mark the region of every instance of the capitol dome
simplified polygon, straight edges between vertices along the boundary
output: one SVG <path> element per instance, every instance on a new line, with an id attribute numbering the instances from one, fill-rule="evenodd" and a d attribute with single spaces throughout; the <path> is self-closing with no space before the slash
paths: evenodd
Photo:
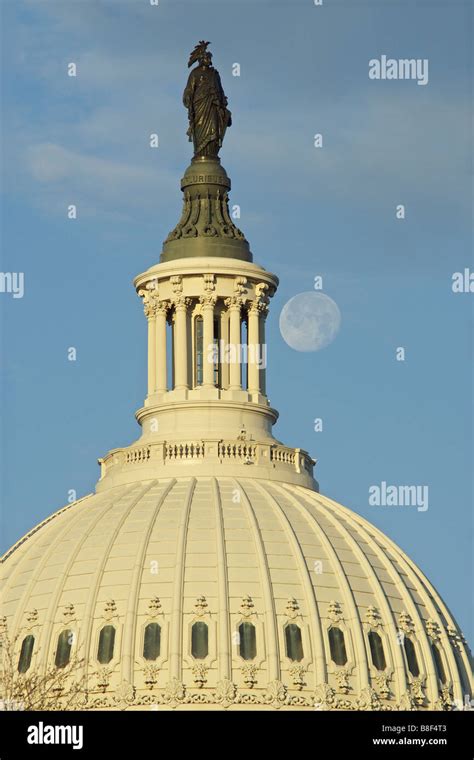
<path id="1" fill-rule="evenodd" d="M 143 300 L 148 329 L 148 389 L 143 407 L 136 414 L 141 436 L 129 446 L 112 450 L 99 460 L 101 473 L 95 492 L 55 512 L 18 541 L 3 557 L 1 633 L 12 641 L 15 678 L 66 670 L 75 660 L 83 683 L 73 704 L 67 700 L 67 678 L 57 690 L 57 708 L 112 709 L 457 710 L 471 693 L 469 655 L 462 633 L 440 596 L 410 559 L 390 539 L 356 513 L 321 495 L 313 473 L 315 462 L 305 450 L 284 446 L 272 433 L 278 414 L 266 396 L 265 321 L 278 278 L 254 262 L 247 240 L 228 214 L 230 181 L 216 154 L 222 140 L 205 141 L 202 131 L 195 136 L 195 155 L 182 180 L 184 199 L 182 217 L 165 242 L 160 262 L 135 278 L 136 291 Z"/>
<path id="2" fill-rule="evenodd" d="M 8 581 L 4 599 L 4 613 L 12 615 L 13 627 L 35 638 L 31 667 L 40 668 L 57 656 L 58 643 L 65 630 L 75 633 L 74 647 L 85 653 L 89 690 L 86 708 L 160 707 L 374 709 L 442 708 L 469 692 L 465 649 L 456 625 L 438 594 L 408 557 L 382 533 L 353 512 L 310 489 L 273 478 L 238 475 L 187 475 L 176 472 L 176 476 L 134 481 L 88 496 L 55 513 L 21 540 L 7 556 Z"/>

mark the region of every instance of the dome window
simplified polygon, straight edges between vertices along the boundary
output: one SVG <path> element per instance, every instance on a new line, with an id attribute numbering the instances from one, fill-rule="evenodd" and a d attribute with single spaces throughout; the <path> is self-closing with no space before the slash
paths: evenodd
<path id="1" fill-rule="evenodd" d="M 432 643 L 431 647 L 438 677 L 442 684 L 446 684 L 446 676 L 442 659 L 441 654 L 436 644 Z"/>
<path id="2" fill-rule="evenodd" d="M 74 634 L 71 630 L 66 629 L 61 632 L 59 636 L 55 658 L 55 663 L 56 667 L 61 668 L 65 667 L 70 662 L 70 656 Z"/>
<path id="3" fill-rule="evenodd" d="M 386 669 L 386 662 L 384 653 L 383 644 L 382 640 L 379 634 L 374 631 L 370 631 L 368 635 L 369 642 L 371 654 L 372 662 L 374 666 L 377 670 L 382 671 Z"/>
<path id="4" fill-rule="evenodd" d="M 18 673 L 26 673 L 30 666 L 34 645 L 34 635 L 27 635 L 22 642 L 19 660 L 18 665 Z"/>
<path id="5" fill-rule="evenodd" d="M 336 665 L 342 666 L 347 663 L 347 656 L 343 631 L 337 627 L 331 627 L 328 632 L 330 648 L 331 658 Z"/>
<path id="6" fill-rule="evenodd" d="M 148 623 L 145 628 L 143 655 L 144 659 L 149 660 L 155 660 L 160 656 L 161 636 L 161 626 L 157 623 Z"/>
<path id="7" fill-rule="evenodd" d="M 239 636 L 239 655 L 245 660 L 251 660 L 255 658 L 257 650 L 256 645 L 256 630 L 254 625 L 249 622 L 242 622 L 239 626 L 238 630 Z"/>
<path id="8" fill-rule="evenodd" d="M 286 653 L 288 658 L 293 661 L 300 662 L 304 657 L 302 641 L 301 630 L 299 626 L 295 624 L 288 624 L 285 628 L 285 637 Z"/>
<path id="9" fill-rule="evenodd" d="M 404 648 L 408 666 L 408 668 L 412 676 L 418 677 L 420 673 L 417 661 L 415 647 L 412 640 L 406 636 L 404 638 Z"/>
<path id="10" fill-rule="evenodd" d="M 193 657 L 197 659 L 205 659 L 208 655 L 209 651 L 208 636 L 208 627 L 206 623 L 200 621 L 195 623 L 192 625 L 191 646 L 191 652 Z"/>
<path id="11" fill-rule="evenodd" d="M 115 632 L 115 627 L 111 625 L 106 625 L 101 629 L 99 639 L 98 651 L 97 658 L 100 664 L 107 664 L 112 660 L 114 652 Z"/>

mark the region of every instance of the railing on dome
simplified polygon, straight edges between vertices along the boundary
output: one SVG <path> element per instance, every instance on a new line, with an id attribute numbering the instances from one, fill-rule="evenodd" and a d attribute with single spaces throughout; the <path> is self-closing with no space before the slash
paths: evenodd
<path id="1" fill-rule="evenodd" d="M 237 442 L 233 441 L 229 442 L 220 441 L 218 445 L 218 454 L 222 459 L 233 460 L 238 459 L 251 460 L 255 460 L 257 451 L 256 445 L 253 445 L 249 443 Z"/>
<path id="2" fill-rule="evenodd" d="M 166 459 L 179 461 L 180 460 L 185 460 L 200 459 L 204 457 L 204 442 L 187 442 L 185 443 L 165 443 L 164 454 Z"/>
<path id="3" fill-rule="evenodd" d="M 151 465 L 161 466 L 207 461 L 211 463 L 222 464 L 262 465 L 287 468 L 298 473 L 306 472 L 312 477 L 315 462 L 305 450 L 289 448 L 281 445 L 264 442 L 234 440 L 219 440 L 184 441 L 163 441 L 140 446 L 112 450 L 103 458 L 98 460 L 101 467 L 101 479 L 115 467 L 137 467 Z"/>

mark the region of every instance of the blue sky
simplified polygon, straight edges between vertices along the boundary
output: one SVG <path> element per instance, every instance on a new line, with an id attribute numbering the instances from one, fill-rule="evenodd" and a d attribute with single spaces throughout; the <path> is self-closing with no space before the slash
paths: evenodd
<path id="1" fill-rule="evenodd" d="M 187 58 L 198 39 L 209 39 L 234 118 L 220 157 L 233 182 L 231 201 L 241 206 L 240 226 L 249 239 L 255 260 L 281 277 L 268 322 L 269 363 L 268 393 L 281 415 L 274 434 L 289 445 L 302 446 L 316 458 L 321 491 L 363 515 L 394 539 L 430 577 L 472 642 L 472 611 L 465 602 L 472 580 L 472 294 L 451 292 L 451 274 L 473 266 L 470 171 L 472 105 L 470 100 L 472 39 L 468 2 L 325 2 L 322 8 L 306 2 L 165 2 L 151 8 L 147 0 L 103 2 L 2 1 L 2 271 L 25 272 L 25 295 L 21 300 L 0 293 L 2 324 L 2 550 L 67 500 L 71 488 L 80 496 L 91 491 L 98 477 L 97 457 L 138 437 L 133 412 L 142 405 L 146 383 L 146 322 L 130 281 L 158 260 L 162 242 L 178 219 L 181 203 L 179 180 L 191 157 L 181 96 L 187 76 Z M 295 353 L 282 341 L 278 326 L 279 311 L 291 296 L 311 289 L 315 275 L 323 276 L 324 291 L 336 301 L 343 315 L 340 333 L 330 346 L 317 353 Z M 368 506 L 368 487 L 381 483 L 429 485 L 429 510 Z M 368 61 L 383 54 L 396 58 L 428 58 L 430 82 L 368 80 Z M 65 209 L 70 202 L 78 206 L 78 220 L 68 221 Z M 148 148 L 149 133 L 159 133 L 160 149 Z M 395 205 L 405 203 L 406 220 L 395 219 Z M 65 76 L 69 61 L 77 62 L 78 77 Z M 313 147 L 314 133 L 323 133 L 323 149 Z M 406 362 L 394 359 L 397 346 L 405 347 Z M 77 362 L 66 360 L 69 346 L 77 348 Z M 323 418 L 323 433 L 312 430 L 315 417 Z M 241 77 L 231 76 L 234 62 L 241 64 Z"/>

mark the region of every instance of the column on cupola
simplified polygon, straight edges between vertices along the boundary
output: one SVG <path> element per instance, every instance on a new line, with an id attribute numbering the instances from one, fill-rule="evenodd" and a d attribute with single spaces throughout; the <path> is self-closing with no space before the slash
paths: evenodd
<path id="1" fill-rule="evenodd" d="M 156 303 L 155 330 L 156 362 L 156 371 L 155 380 L 156 392 L 161 393 L 166 392 L 167 388 L 167 343 L 166 339 L 167 325 L 167 315 L 170 304 L 166 301 L 159 301 Z"/>
<path id="2" fill-rule="evenodd" d="M 155 295 L 146 290 L 139 293 L 144 300 L 144 312 L 147 319 L 148 331 L 148 395 L 154 394 L 156 387 L 156 307 L 157 299 Z"/>
<path id="3" fill-rule="evenodd" d="M 230 362 L 229 385 L 229 390 L 240 390 L 242 385 L 241 364 L 241 313 L 242 299 L 237 296 L 232 296 L 225 301 L 229 314 L 229 356 Z"/>
<path id="4" fill-rule="evenodd" d="M 248 336 L 247 346 L 248 376 L 247 389 L 249 393 L 257 393 L 260 391 L 258 358 L 259 352 L 259 340 L 260 304 L 258 300 L 253 300 L 248 307 Z"/>
<path id="5" fill-rule="evenodd" d="M 187 334 L 188 324 L 188 309 L 191 304 L 191 299 L 187 298 L 180 294 L 173 301 L 175 309 L 174 334 L 175 377 L 174 387 L 178 390 L 189 389 L 188 370 L 188 358 L 187 354 L 188 344 L 188 338 Z"/>
<path id="6" fill-rule="evenodd" d="M 214 387 L 214 362 L 213 358 L 214 348 L 214 309 L 218 298 L 213 294 L 208 291 L 205 295 L 201 295 L 199 299 L 201 304 L 203 323 L 203 387 Z"/>
<path id="7" fill-rule="evenodd" d="M 266 324 L 266 319 L 268 312 L 268 308 L 266 305 L 262 304 L 260 312 L 260 346 L 259 353 L 260 367 L 259 371 L 260 379 L 259 386 L 260 384 L 260 392 L 264 395 L 266 395 L 266 363 L 267 357 L 266 336 L 265 332 Z"/>

